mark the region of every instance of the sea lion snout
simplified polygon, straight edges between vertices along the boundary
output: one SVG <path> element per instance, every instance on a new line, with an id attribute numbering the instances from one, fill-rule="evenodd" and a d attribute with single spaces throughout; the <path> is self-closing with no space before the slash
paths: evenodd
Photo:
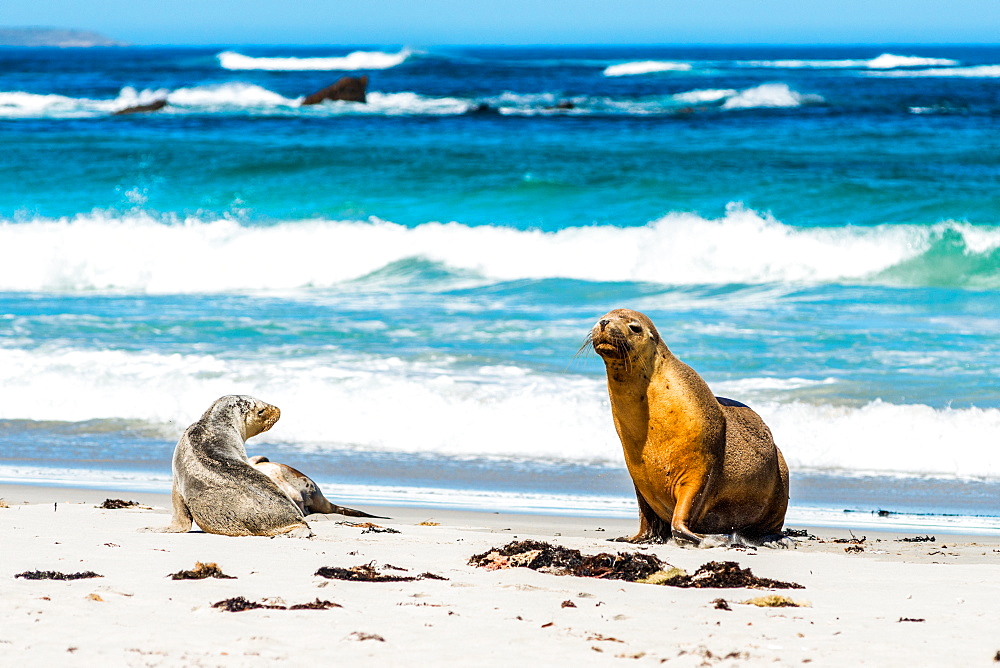
<path id="1" fill-rule="evenodd" d="M 272 427 L 280 418 L 281 413 L 279 408 L 270 404 L 266 404 L 265 406 L 257 409 L 257 417 L 261 424 L 260 432 L 266 431 Z"/>
<path id="2" fill-rule="evenodd" d="M 642 323 L 631 315 L 635 312 L 624 309 L 619 309 L 610 312 L 601 318 L 591 330 L 590 341 L 595 351 L 604 358 L 621 359 L 627 356 L 635 347 L 635 336 L 643 334 L 644 330 Z"/>
<path id="3" fill-rule="evenodd" d="M 259 400 L 254 400 L 252 404 L 245 410 L 244 414 L 246 438 L 259 434 L 268 430 L 279 420 L 281 413 L 279 408 L 275 406 Z"/>

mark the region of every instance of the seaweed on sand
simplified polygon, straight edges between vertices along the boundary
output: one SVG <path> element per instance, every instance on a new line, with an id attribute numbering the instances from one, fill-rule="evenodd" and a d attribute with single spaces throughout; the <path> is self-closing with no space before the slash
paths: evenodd
<path id="1" fill-rule="evenodd" d="M 174 580 L 188 580 L 212 578 L 223 579 L 236 579 L 235 576 L 230 576 L 223 573 L 216 563 L 212 562 L 206 563 L 200 562 L 196 562 L 194 569 L 190 570 L 184 570 L 168 575 Z"/>
<path id="2" fill-rule="evenodd" d="M 365 582 L 406 582 L 424 579 L 445 580 L 449 578 L 427 572 L 423 573 L 417 576 L 407 576 L 384 574 L 377 571 L 372 562 L 348 568 L 334 567 L 321 567 L 314 574 L 329 579 Z M 406 570 L 387 565 L 385 567 L 397 570 Z"/>
<path id="3" fill-rule="evenodd" d="M 132 507 L 136 507 L 139 505 L 136 501 L 117 499 L 112 499 L 108 498 L 98 507 L 102 509 L 120 509 Z"/>
<path id="4" fill-rule="evenodd" d="M 750 568 L 740 568 L 739 564 L 733 561 L 717 562 L 713 561 L 700 566 L 693 575 L 678 575 L 663 584 L 685 588 L 739 588 L 762 589 L 803 589 L 803 585 L 754 576 Z"/>
<path id="5" fill-rule="evenodd" d="M 211 607 L 221 609 L 230 612 L 238 612 L 256 609 L 297 610 L 309 609 L 318 610 L 323 610 L 341 606 L 330 601 L 317 599 L 313 602 L 288 606 L 273 604 L 264 604 L 249 600 L 244 597 L 240 596 L 213 603 Z"/>
<path id="6" fill-rule="evenodd" d="M 540 541 L 524 540 L 512 542 L 501 548 L 496 548 L 470 558 L 469 564 L 491 570 L 520 566 L 555 574 L 628 581 L 633 582 L 647 577 L 663 569 L 666 564 L 652 554 L 628 553 L 584 555 L 578 550 L 562 547 Z"/>
<path id="7" fill-rule="evenodd" d="M 785 582 L 754 576 L 749 568 L 742 569 L 737 562 L 710 562 L 703 565 L 692 575 L 673 567 L 651 554 L 630 553 L 583 555 L 580 551 L 533 540 L 516 541 L 470 558 L 469 564 L 491 570 L 515 567 L 524 567 L 560 575 L 569 575 L 673 586 L 684 588 L 737 588 L 778 589 L 805 588 L 797 583 Z"/>
<path id="8" fill-rule="evenodd" d="M 21 578 L 31 580 L 73 580 L 93 578 L 99 578 L 103 576 L 92 571 L 79 572 L 66 574 L 54 571 L 41 571 L 35 570 L 16 574 L 14 578 Z"/>

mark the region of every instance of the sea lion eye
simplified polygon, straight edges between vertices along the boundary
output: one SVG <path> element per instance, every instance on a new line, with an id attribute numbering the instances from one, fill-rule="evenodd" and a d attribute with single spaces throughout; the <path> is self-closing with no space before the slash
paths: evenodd
<path id="1" fill-rule="evenodd" d="M 261 409 L 259 410 L 258 410 L 257 414 L 259 417 L 263 417 L 265 413 L 265 409 Z"/>
<path id="2" fill-rule="evenodd" d="M 632 332 L 637 333 L 637 334 L 642 332 L 642 326 L 636 323 L 630 323 L 629 328 Z"/>

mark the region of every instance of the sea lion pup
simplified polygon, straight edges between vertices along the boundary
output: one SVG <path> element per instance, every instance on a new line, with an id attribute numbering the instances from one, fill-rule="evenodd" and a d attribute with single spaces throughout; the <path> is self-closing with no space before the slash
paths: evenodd
<path id="1" fill-rule="evenodd" d="M 388 518 L 373 515 L 357 510 L 333 504 L 326 499 L 319 487 L 314 481 L 303 473 L 287 465 L 273 462 L 264 456 L 249 457 L 249 462 L 254 468 L 268 476 L 296 505 L 302 513 L 306 515 L 314 513 L 331 514 L 339 514 L 347 516 L 386 519 Z"/>
<path id="2" fill-rule="evenodd" d="M 279 408 L 249 396 L 229 395 L 216 400 L 198 421 L 187 428 L 177 444 L 173 455 L 172 521 L 169 526 L 155 531 L 178 533 L 190 531 L 193 519 L 205 532 L 233 536 L 273 536 L 283 534 L 304 537 L 312 535 L 302 513 L 283 491 L 267 476 L 250 465 L 245 452 L 245 440 L 269 429 L 280 417 Z"/>
<path id="3" fill-rule="evenodd" d="M 605 361 L 613 418 L 636 491 L 640 518 L 639 532 L 627 542 L 660 542 L 669 538 L 697 545 L 728 544 L 745 538 L 755 543 L 789 545 L 781 534 L 788 499 L 788 470 L 767 426 L 752 409 L 736 401 L 715 397 L 703 379 L 669 351 L 650 319 L 638 311 L 616 309 L 603 316 L 592 330 L 584 347 L 590 344 Z"/>

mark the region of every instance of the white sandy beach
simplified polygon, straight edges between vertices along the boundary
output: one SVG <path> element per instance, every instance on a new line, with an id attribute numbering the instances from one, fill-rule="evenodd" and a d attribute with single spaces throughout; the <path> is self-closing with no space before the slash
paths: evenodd
<path id="1" fill-rule="evenodd" d="M 195 532 L 184 534 L 140 533 L 139 528 L 167 524 L 169 499 L 162 494 L 1 485 L 0 550 L 0 652 L 3 665 L 120 666 L 254 666 L 267 664 L 376 666 L 457 665 L 465 666 L 666 665 L 992 666 L 1000 646 L 1000 540 L 939 534 L 934 543 L 899 543 L 900 534 L 865 532 L 864 552 L 846 553 L 844 544 L 801 539 L 794 550 L 684 549 L 668 544 L 643 549 L 691 573 L 708 561 L 737 561 L 760 577 L 796 582 L 806 588 L 777 591 L 809 607 L 765 608 L 740 603 L 770 592 L 744 589 L 691 589 L 549 574 L 522 568 L 489 571 L 466 564 L 471 556 L 527 537 L 581 550 L 586 554 L 642 549 L 605 540 L 634 530 L 634 521 L 428 510 L 417 508 L 361 507 L 392 519 L 373 521 L 400 533 L 370 533 L 338 522 L 357 519 L 331 515 L 312 521 L 314 539 L 231 538 Z M 351 567 L 370 563 L 387 574 L 414 575 L 430 572 L 448 580 L 422 579 L 410 582 L 347 582 L 314 575 L 319 567 Z M 233 612 L 213 608 L 212 603 L 240 596 L 259 603 L 289 606 L 323 599 L 343 606 L 324 610 L 259 609 Z M 168 575 L 195 567 L 196 562 L 213 562 L 234 579 L 172 580 Z M 93 571 L 104 577 L 71 581 L 31 580 L 13 576 L 34 570 L 70 573 Z M 108 498 L 131 500 L 154 507 L 106 510 L 95 507 Z M 844 530 L 812 529 L 822 539 L 847 536 Z M 716 609 L 715 599 L 724 598 L 732 610 Z"/>

